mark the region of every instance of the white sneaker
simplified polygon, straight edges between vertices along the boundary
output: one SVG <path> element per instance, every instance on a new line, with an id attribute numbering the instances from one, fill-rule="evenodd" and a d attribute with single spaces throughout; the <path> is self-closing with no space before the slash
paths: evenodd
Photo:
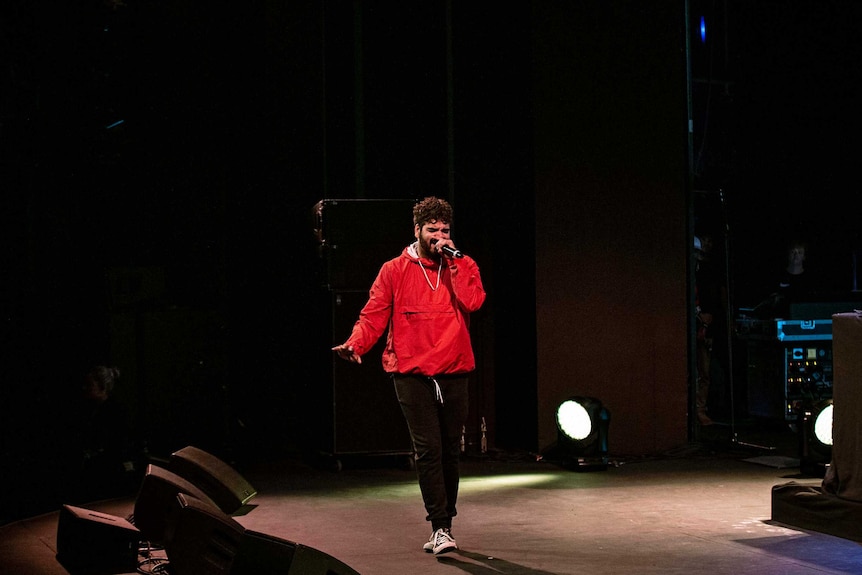
<path id="1" fill-rule="evenodd" d="M 424 551 L 435 555 L 449 552 L 458 549 L 456 542 L 452 537 L 449 529 L 442 528 L 434 531 L 428 541 L 423 546 Z"/>

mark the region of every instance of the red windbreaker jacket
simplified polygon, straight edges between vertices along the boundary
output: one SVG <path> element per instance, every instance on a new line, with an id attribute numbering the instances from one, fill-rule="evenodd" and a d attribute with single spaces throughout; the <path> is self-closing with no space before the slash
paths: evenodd
<path id="1" fill-rule="evenodd" d="M 361 311 L 346 344 L 352 346 L 355 352 L 361 356 L 371 349 L 388 328 L 387 338 L 382 360 L 384 371 L 391 373 L 434 375 L 464 374 L 475 369 L 475 361 L 469 330 L 471 313 L 480 308 L 486 298 L 477 263 L 467 255 L 455 260 L 444 259 L 443 264 L 418 257 L 414 243 L 404 248 L 399 256 L 384 263 L 370 289 L 368 301 Z"/>

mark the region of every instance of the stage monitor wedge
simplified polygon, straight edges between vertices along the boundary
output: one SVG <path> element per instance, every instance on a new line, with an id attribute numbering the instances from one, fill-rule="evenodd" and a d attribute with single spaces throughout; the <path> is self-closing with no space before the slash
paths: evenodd
<path id="1" fill-rule="evenodd" d="M 169 570 L 172 575 L 229 575 L 240 540 L 245 530 L 243 526 L 215 506 L 184 493 L 179 493 L 175 500 L 175 513 L 171 513 L 173 520 L 166 533 L 164 545 L 169 564 Z"/>
<path id="2" fill-rule="evenodd" d="M 230 515 L 241 515 L 249 510 L 248 502 L 257 495 L 257 490 L 232 467 L 217 457 L 203 450 L 193 446 L 188 446 L 173 453 L 169 459 L 166 468 L 170 471 L 186 479 L 204 492 L 224 512 Z"/>
<path id="3" fill-rule="evenodd" d="M 59 513 L 57 532 L 57 561 L 69 570 L 78 569 L 104 569 L 99 572 L 132 572 L 136 570 L 138 562 L 138 551 L 140 543 L 144 538 L 138 529 L 125 518 L 79 507 L 64 504 Z"/>
<path id="4" fill-rule="evenodd" d="M 229 575 L 360 575 L 357 571 L 345 563 L 322 551 L 278 537 L 247 529 L 243 534 Z"/>
<path id="5" fill-rule="evenodd" d="M 178 494 L 183 493 L 216 507 L 215 502 L 205 493 L 191 482 L 164 468 L 156 465 L 150 464 L 147 469 L 135 502 L 132 522 L 141 532 L 146 540 L 153 544 L 162 545 L 175 519 L 177 508 L 176 498 Z"/>

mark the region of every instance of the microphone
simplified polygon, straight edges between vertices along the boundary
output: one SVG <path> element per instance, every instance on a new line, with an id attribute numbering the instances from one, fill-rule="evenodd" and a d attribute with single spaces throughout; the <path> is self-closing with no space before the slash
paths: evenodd
<path id="1" fill-rule="evenodd" d="M 461 251 L 451 247 L 447 245 L 441 247 L 441 251 L 450 257 L 457 258 L 463 258 L 463 254 Z"/>

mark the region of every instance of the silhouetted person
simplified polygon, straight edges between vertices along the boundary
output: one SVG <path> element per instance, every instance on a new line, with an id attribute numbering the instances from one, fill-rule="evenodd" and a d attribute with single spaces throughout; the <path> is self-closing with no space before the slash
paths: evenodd
<path id="1" fill-rule="evenodd" d="M 695 400 L 697 421 L 702 425 L 706 426 L 714 424 L 708 413 L 713 355 L 716 336 L 721 334 L 726 324 L 724 309 L 726 301 L 725 282 L 719 265 L 714 259 L 714 238 L 710 233 L 704 232 L 695 237 L 695 257 L 696 261 L 695 274 L 696 366 L 696 379 Z"/>
<path id="2" fill-rule="evenodd" d="M 757 317 L 765 319 L 789 319 L 791 304 L 811 299 L 817 293 L 817 283 L 814 275 L 807 267 L 808 248 L 805 241 L 798 239 L 794 239 L 787 243 L 780 267 L 772 278 L 768 287 L 769 295 L 755 307 L 753 314 Z"/>
<path id="3" fill-rule="evenodd" d="M 120 376 L 119 368 L 99 365 L 94 367 L 85 374 L 81 383 L 77 400 L 77 409 L 72 412 L 71 433 L 79 472 L 76 484 L 75 497 L 80 500 L 98 499 L 126 493 L 136 479 L 140 461 L 127 407 L 113 395 Z"/>
<path id="4" fill-rule="evenodd" d="M 806 267 L 807 251 L 807 244 L 801 240 L 793 240 L 787 245 L 785 265 L 780 273 L 776 292 L 780 299 L 777 309 L 778 313 L 775 317 L 788 317 L 790 304 L 808 299 L 816 292 L 814 277 Z"/>

